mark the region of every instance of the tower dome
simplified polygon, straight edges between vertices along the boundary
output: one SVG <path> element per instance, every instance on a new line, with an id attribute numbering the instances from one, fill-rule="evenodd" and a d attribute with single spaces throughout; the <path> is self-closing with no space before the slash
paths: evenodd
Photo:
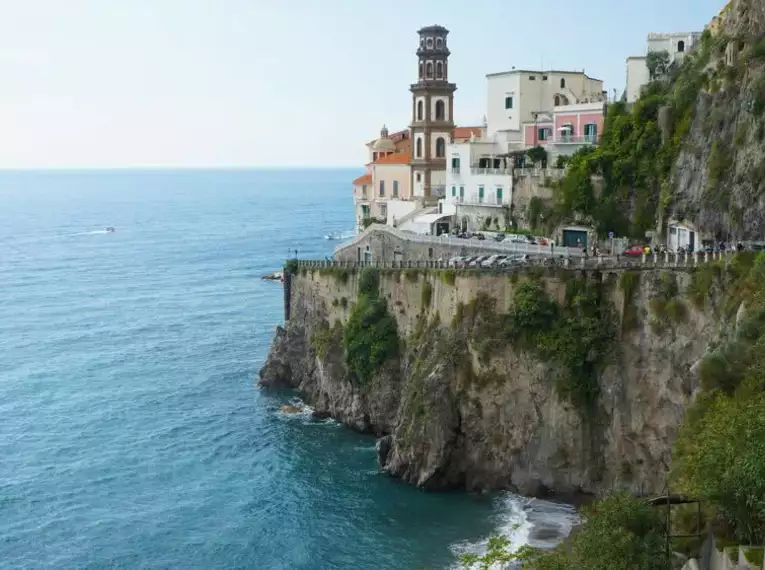
<path id="1" fill-rule="evenodd" d="M 395 143 L 389 137 L 389 132 L 386 126 L 384 124 L 380 133 L 380 137 L 374 144 L 372 149 L 376 152 L 395 152 L 396 148 Z"/>

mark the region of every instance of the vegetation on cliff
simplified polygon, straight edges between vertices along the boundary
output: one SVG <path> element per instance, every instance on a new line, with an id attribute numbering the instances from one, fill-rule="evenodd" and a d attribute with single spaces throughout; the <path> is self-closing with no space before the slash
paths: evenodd
<path id="1" fill-rule="evenodd" d="M 736 261 L 718 271 L 710 269 L 711 277 L 700 273 L 698 279 L 728 293 L 721 309 L 728 305 L 739 306 L 743 303 L 746 309 L 739 322 L 720 346 L 703 360 L 700 367 L 702 391 L 688 412 L 674 454 L 673 476 L 681 489 L 706 501 L 718 511 L 726 526 L 720 531 L 730 539 L 751 544 L 765 544 L 765 252 L 755 258 L 747 253 L 737 256 Z"/>
<path id="2" fill-rule="evenodd" d="M 346 363 L 349 371 L 358 382 L 366 383 L 378 372 L 385 362 L 398 354 L 399 342 L 396 320 L 388 311 L 386 300 L 379 298 L 379 272 L 371 268 L 364 268 L 359 277 L 359 292 L 357 301 L 351 311 L 348 321 L 343 330 L 343 341 Z"/>

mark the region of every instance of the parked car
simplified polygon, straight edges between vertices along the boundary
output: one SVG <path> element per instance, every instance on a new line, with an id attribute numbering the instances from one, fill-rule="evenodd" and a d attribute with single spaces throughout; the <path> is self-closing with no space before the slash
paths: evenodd
<path id="1" fill-rule="evenodd" d="M 472 268 L 476 268 L 481 266 L 479 265 L 485 260 L 491 256 L 482 255 L 474 259 L 468 263 L 468 267 Z"/>
<path id="2" fill-rule="evenodd" d="M 467 257 L 463 257 L 458 263 L 458 267 L 462 268 L 467 267 L 468 267 L 470 263 L 476 260 L 480 256 L 471 256 Z"/>
<path id="3" fill-rule="evenodd" d="M 478 240 L 482 241 L 486 239 L 486 237 L 484 234 L 480 233 L 476 233 L 473 237 Z"/>
<path id="4" fill-rule="evenodd" d="M 624 250 L 623 255 L 627 256 L 638 257 L 642 256 L 645 251 L 645 246 L 640 245 L 636 245 L 628 248 Z"/>
<path id="5" fill-rule="evenodd" d="M 498 242 L 502 242 L 506 238 L 505 234 L 499 233 L 494 235 L 494 240 Z"/>
<path id="6" fill-rule="evenodd" d="M 485 268 L 489 268 L 497 266 L 503 260 L 508 256 L 496 254 L 489 257 L 481 262 L 481 267 Z"/>
<path id="7" fill-rule="evenodd" d="M 499 267 L 506 267 L 524 265 L 529 264 L 531 261 L 529 254 L 517 254 L 515 255 L 507 256 L 505 259 L 501 260 L 498 264 Z"/>
<path id="8" fill-rule="evenodd" d="M 457 267 L 464 259 L 466 259 L 461 256 L 457 256 L 450 259 L 449 258 L 448 265 L 450 267 Z"/>

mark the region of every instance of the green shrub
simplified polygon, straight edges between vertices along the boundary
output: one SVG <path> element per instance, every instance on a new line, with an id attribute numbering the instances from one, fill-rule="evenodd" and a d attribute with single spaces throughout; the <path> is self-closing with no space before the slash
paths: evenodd
<path id="1" fill-rule="evenodd" d="M 335 299 L 333 299 L 331 304 L 332 304 L 333 307 L 337 307 L 339 305 L 339 301 L 336 297 Z"/>
<path id="2" fill-rule="evenodd" d="M 359 296 L 368 296 L 376 298 L 379 293 L 379 285 L 380 283 L 379 270 L 369 267 L 362 269 L 359 279 Z"/>
<path id="3" fill-rule="evenodd" d="M 406 278 L 410 283 L 414 283 L 418 282 L 419 278 L 420 271 L 416 269 L 406 269 L 404 272 Z"/>
<path id="4" fill-rule="evenodd" d="M 423 311 L 430 307 L 432 299 L 433 287 L 428 280 L 424 280 L 421 293 L 421 308 Z"/>
<path id="5" fill-rule="evenodd" d="M 289 273 L 294 275 L 298 273 L 298 269 L 299 267 L 297 259 L 290 259 L 285 262 L 284 271 L 285 273 Z"/>
<path id="6" fill-rule="evenodd" d="M 343 333 L 343 341 L 348 369 L 359 383 L 367 383 L 378 372 L 385 362 L 398 354 L 399 342 L 396 321 L 388 312 L 385 300 L 366 295 L 360 295 L 358 302 L 352 310 Z"/>
<path id="7" fill-rule="evenodd" d="M 743 551 L 745 559 L 752 565 L 758 568 L 762 568 L 763 564 L 763 560 L 765 555 L 765 547 L 745 547 Z"/>
<path id="8" fill-rule="evenodd" d="M 454 286 L 456 279 L 456 271 L 452 270 L 445 270 L 441 272 L 441 279 L 443 283 L 452 286 Z"/>

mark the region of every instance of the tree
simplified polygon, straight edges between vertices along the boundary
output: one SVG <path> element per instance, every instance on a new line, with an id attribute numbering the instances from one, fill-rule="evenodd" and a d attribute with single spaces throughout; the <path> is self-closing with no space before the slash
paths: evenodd
<path id="1" fill-rule="evenodd" d="M 649 51 L 646 57 L 646 65 L 649 71 L 649 75 L 652 80 L 665 75 L 669 71 L 670 59 L 669 54 L 665 49 L 660 51 Z"/>
<path id="2" fill-rule="evenodd" d="M 546 167 L 548 156 L 547 151 L 542 147 L 538 145 L 527 150 L 526 154 L 531 161 L 535 164 L 540 164 L 544 167 Z"/>

